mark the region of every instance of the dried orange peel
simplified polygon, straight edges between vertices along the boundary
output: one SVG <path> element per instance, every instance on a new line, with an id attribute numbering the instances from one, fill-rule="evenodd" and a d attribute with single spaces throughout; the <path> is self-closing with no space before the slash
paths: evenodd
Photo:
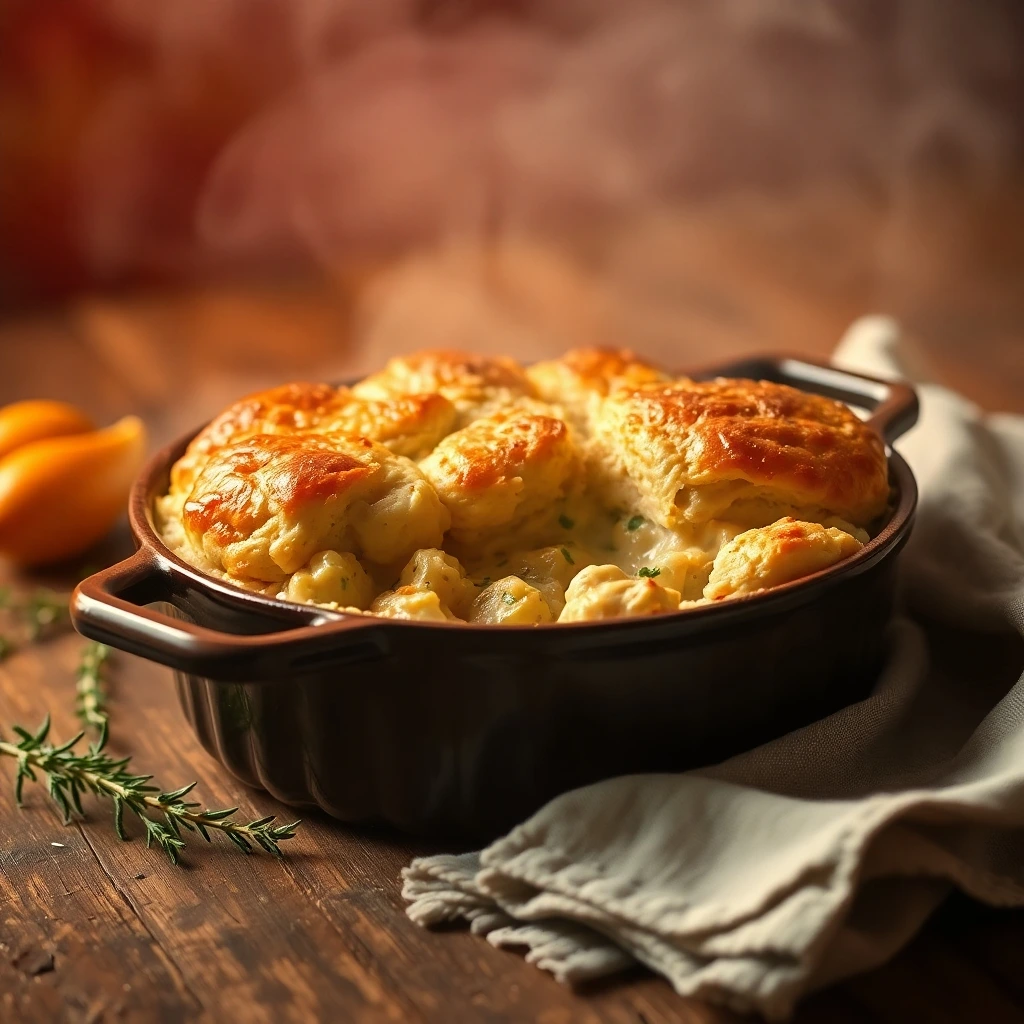
<path id="1" fill-rule="evenodd" d="M 125 508 L 131 485 L 147 450 L 144 423 L 132 415 L 104 429 L 94 429 L 90 420 L 74 407 L 57 402 L 33 401 L 16 403 L 0 410 L 0 554 L 19 565 L 30 566 L 56 562 L 82 554 L 109 531 Z"/>

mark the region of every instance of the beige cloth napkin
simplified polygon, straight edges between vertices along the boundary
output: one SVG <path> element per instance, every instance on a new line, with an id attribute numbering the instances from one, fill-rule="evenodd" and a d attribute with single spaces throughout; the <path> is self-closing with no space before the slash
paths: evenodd
<path id="1" fill-rule="evenodd" d="M 567 982 L 585 981 L 640 962 L 665 976 L 678 992 L 783 1019 L 804 992 L 883 962 L 907 941 L 953 886 L 991 904 L 1024 905 L 1024 678 L 994 679 L 979 655 L 996 645 L 1009 652 L 1015 674 L 1024 669 L 1024 656 L 1006 633 L 1024 634 L 1024 418 L 986 414 L 950 391 L 924 384 L 921 423 L 897 445 L 915 470 L 921 489 L 919 519 L 901 566 L 901 614 L 891 625 L 891 654 L 870 699 L 714 768 L 678 775 L 630 776 L 565 793 L 480 854 L 421 858 L 404 871 L 408 915 L 423 926 L 463 918 L 495 945 L 525 947 L 528 959 Z M 899 336 L 891 320 L 874 316 L 855 323 L 837 349 L 837 363 L 877 375 L 899 374 Z"/>

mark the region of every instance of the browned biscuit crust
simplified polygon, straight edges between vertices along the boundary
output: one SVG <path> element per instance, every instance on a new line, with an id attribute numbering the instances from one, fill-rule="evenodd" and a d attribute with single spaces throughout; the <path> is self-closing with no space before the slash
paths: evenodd
<path id="1" fill-rule="evenodd" d="M 665 526 L 727 518 L 770 521 L 789 513 L 840 516 L 859 526 L 867 523 L 884 510 L 888 496 L 887 467 L 882 439 L 844 405 L 771 382 L 721 379 L 708 382 L 680 380 L 667 385 L 622 390 L 604 400 L 594 423 L 594 456 L 597 468 L 620 503 L 634 502 L 644 513 Z"/>

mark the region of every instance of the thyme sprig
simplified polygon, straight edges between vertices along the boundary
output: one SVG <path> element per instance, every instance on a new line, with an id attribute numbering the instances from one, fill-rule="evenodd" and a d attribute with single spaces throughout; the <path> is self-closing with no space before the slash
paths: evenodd
<path id="1" fill-rule="evenodd" d="M 184 832 L 197 833 L 211 843 L 211 833 L 220 833 L 246 854 L 258 847 L 280 858 L 280 843 L 295 837 L 300 821 L 274 826 L 275 815 L 246 822 L 235 819 L 237 808 L 211 809 L 185 799 L 196 786 L 195 782 L 166 793 L 151 782 L 153 776 L 132 774 L 130 757 L 116 758 L 105 752 L 109 728 L 103 672 L 110 650 L 100 643 L 88 642 L 84 648 L 76 674 L 77 714 L 85 726 L 94 730 L 97 736 L 84 753 L 76 749 L 86 733 L 82 732 L 60 746 L 49 742 L 50 722 L 49 714 L 35 734 L 18 725 L 11 726 L 20 742 L 10 742 L 0 737 L 0 755 L 17 759 L 15 794 L 20 807 L 25 782 L 45 781 L 48 794 L 60 810 L 65 823 L 83 812 L 81 798 L 86 792 L 112 801 L 115 833 L 123 840 L 129 839 L 123 825 L 125 809 L 135 814 L 144 826 L 147 847 L 157 846 L 176 865 L 185 843 Z M 25 601 L 15 600 L 8 588 L 0 588 L 0 608 L 16 615 L 31 643 L 70 619 L 66 597 L 49 589 L 38 589 Z M 15 648 L 12 642 L 0 634 L 0 661 Z"/>
<path id="2" fill-rule="evenodd" d="M 102 644 L 91 641 L 85 645 L 76 674 L 76 713 L 85 727 L 94 729 L 98 734 L 102 734 L 108 728 L 108 716 L 106 708 L 106 696 L 102 670 L 109 656 L 109 648 Z"/>
<path id="3" fill-rule="evenodd" d="M 233 819 L 238 808 L 202 809 L 201 804 L 183 799 L 195 788 L 195 782 L 168 793 L 151 784 L 152 776 L 132 774 L 129 769 L 131 758 L 114 758 L 104 752 L 106 728 L 102 729 L 98 740 L 81 753 L 74 750 L 85 734 L 80 733 L 68 742 L 56 746 L 48 741 L 50 722 L 48 715 L 38 730 L 32 733 L 19 726 L 12 727 L 21 741 L 16 744 L 0 739 L 0 754 L 18 759 L 14 793 L 20 807 L 25 780 L 38 782 L 37 771 L 45 776 L 48 793 L 60 810 L 66 824 L 76 814 L 83 815 L 81 797 L 85 792 L 113 800 L 114 829 L 121 840 L 128 840 L 123 823 L 125 809 L 131 810 L 145 827 L 147 847 L 158 846 L 175 865 L 185 842 L 182 831 L 199 833 L 207 842 L 211 842 L 211 830 L 222 833 L 243 852 L 251 853 L 256 845 L 275 856 L 281 857 L 279 843 L 295 836 L 299 822 L 274 826 L 275 816 L 269 816 L 245 823 Z"/>
<path id="4" fill-rule="evenodd" d="M 46 588 L 38 588 L 24 601 L 16 599 L 8 587 L 0 587 L 0 610 L 4 610 L 22 626 L 21 632 L 27 635 L 28 642 L 35 642 L 47 634 L 69 623 L 70 619 L 67 596 Z M 0 635 L 0 661 L 15 650 L 15 643 L 8 635 Z"/>
<path id="5" fill-rule="evenodd" d="M 52 627 L 56 627 L 70 621 L 70 614 L 67 596 L 45 588 L 41 588 L 34 591 L 22 607 L 22 610 L 27 622 L 30 641 L 37 641 L 43 633 Z"/>

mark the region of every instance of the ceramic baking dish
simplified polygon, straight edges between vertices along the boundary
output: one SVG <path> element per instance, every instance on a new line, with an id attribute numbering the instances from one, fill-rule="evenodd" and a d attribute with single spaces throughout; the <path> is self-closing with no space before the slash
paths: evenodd
<path id="1" fill-rule="evenodd" d="M 130 500 L 130 521 L 138 549 L 132 557 L 84 580 L 71 599 L 74 625 L 85 636 L 172 667 L 182 708 L 203 746 L 239 779 L 293 805 L 314 805 L 347 822 L 385 822 L 411 832 L 485 839 L 516 823 L 558 792 L 616 774 L 680 770 L 711 763 L 807 723 L 865 696 L 883 655 L 898 553 L 910 534 L 917 495 L 913 474 L 900 456 L 889 450 L 892 509 L 878 534 L 854 557 L 815 575 L 754 595 L 655 617 L 517 627 L 408 621 L 349 615 L 254 595 L 205 575 L 170 552 L 154 528 L 152 507 L 194 432 L 156 453 L 137 480 Z M 917 420 L 917 398 L 911 389 L 796 358 L 758 358 L 699 373 L 772 380 L 834 398 L 862 409 L 889 442 Z"/>

